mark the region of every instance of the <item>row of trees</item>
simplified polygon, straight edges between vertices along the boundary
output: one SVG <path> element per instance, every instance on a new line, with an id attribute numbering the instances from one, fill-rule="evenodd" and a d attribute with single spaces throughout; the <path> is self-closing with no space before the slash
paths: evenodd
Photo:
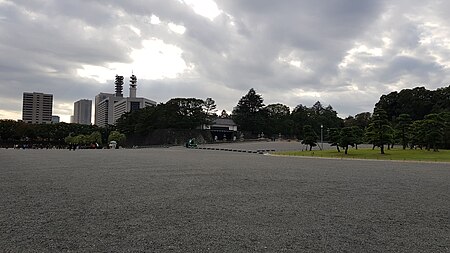
<path id="1" fill-rule="evenodd" d="M 97 148 L 102 147 L 103 143 L 104 143 L 103 138 L 100 132 L 99 131 L 95 131 L 88 135 L 81 134 L 75 135 L 72 134 L 68 136 L 64 139 L 67 144 L 80 146 L 83 147 L 92 147 Z M 126 138 L 125 134 L 121 133 L 117 131 L 111 131 L 109 134 L 107 139 L 108 143 L 112 141 L 116 141 L 118 144 L 122 144 L 125 142 Z"/>
<path id="2" fill-rule="evenodd" d="M 232 114 L 233 118 L 243 131 L 250 131 L 254 133 L 265 132 L 272 134 L 281 133 L 286 136 L 301 138 L 303 143 L 311 148 L 317 145 L 320 131 L 326 130 L 325 139 L 340 151 L 339 147 L 344 148 L 346 154 L 349 146 L 356 146 L 361 143 L 370 143 L 375 147 L 379 147 L 383 154 L 385 146 L 389 148 L 396 144 L 401 144 L 403 148 L 423 148 L 436 151 L 440 148 L 450 148 L 450 86 L 436 91 L 429 91 L 423 88 L 416 88 L 412 90 L 404 90 L 399 93 L 392 93 L 387 96 L 383 95 L 377 103 L 373 114 L 369 112 L 363 112 L 343 120 L 339 118 L 331 106 L 323 107 L 319 101 L 310 108 L 299 104 L 291 113 L 286 105 L 278 104 L 264 105 L 262 97 L 252 89 L 240 99 Z M 389 112 L 384 109 L 387 100 L 395 96 L 391 94 L 401 94 L 397 96 L 403 100 L 408 98 L 415 102 L 413 107 L 420 107 L 420 103 L 414 98 L 432 97 L 434 101 L 428 100 L 428 110 L 417 110 L 413 116 L 405 112 L 410 112 L 411 108 L 404 104 L 400 107 L 398 101 L 390 103 L 398 105 L 394 111 L 389 105 Z"/>
<path id="3" fill-rule="evenodd" d="M 96 144 L 100 145 L 109 143 L 109 141 L 114 140 L 120 143 L 124 141 L 125 135 L 129 136 L 134 134 L 145 135 L 156 129 L 165 129 L 169 128 L 180 129 L 194 129 L 204 124 L 208 124 L 214 117 L 216 110 L 215 101 L 210 98 L 204 100 L 193 98 L 174 98 L 165 103 L 158 104 L 157 106 L 145 108 L 122 116 L 115 125 L 110 125 L 105 128 L 101 128 L 94 125 L 68 124 L 67 123 L 49 124 L 27 124 L 23 122 L 10 120 L 0 120 L 0 144 L 10 146 L 13 144 L 22 143 L 58 146 L 60 145 L 73 144 L 84 146 L 92 144 Z"/>
<path id="4" fill-rule="evenodd" d="M 288 137 L 293 137 L 304 138 L 305 134 L 305 130 L 304 126 L 310 126 L 314 132 L 318 132 L 322 128 L 328 128 L 341 127 L 343 124 L 343 120 L 337 116 L 337 112 L 329 105 L 324 108 L 321 103 L 317 101 L 311 108 L 300 104 L 291 112 L 290 108 L 286 105 L 278 103 L 265 106 L 262 96 L 256 93 L 255 89 L 250 89 L 248 93 L 240 99 L 232 114 L 232 118 L 239 127 L 241 131 L 249 132 L 253 134 L 264 133 L 269 136 L 281 134 Z"/>
<path id="5" fill-rule="evenodd" d="M 213 99 L 209 98 L 205 100 L 194 98 L 174 98 L 165 103 L 161 103 L 153 107 L 147 107 L 137 111 L 124 114 L 117 122 L 116 125 L 117 129 L 128 136 L 138 134 L 136 135 L 144 136 L 156 129 L 195 129 L 203 125 L 211 122 L 214 117 L 216 109 L 215 101 Z"/>
<path id="6" fill-rule="evenodd" d="M 450 112 L 444 112 L 437 114 L 430 114 L 425 116 L 424 119 L 413 121 L 410 115 L 406 114 L 401 114 L 394 123 L 389 121 L 386 111 L 380 108 L 375 108 L 374 112 L 366 128 L 362 128 L 358 125 L 348 126 L 341 128 L 332 128 L 327 130 L 327 140 L 332 146 L 336 146 L 338 153 L 342 147 L 347 155 L 349 146 L 356 147 L 362 143 L 370 143 L 375 147 L 379 147 L 381 154 L 385 154 L 385 147 L 390 148 L 395 144 L 400 144 L 403 149 L 410 148 L 417 148 L 438 151 L 439 148 L 450 148 Z M 313 133 L 309 126 L 305 126 L 305 132 L 309 133 L 303 139 L 302 143 L 310 146 L 310 151 L 313 146 L 316 146 L 318 141 L 317 134 Z"/>
<path id="7" fill-rule="evenodd" d="M 85 135 L 89 135 L 94 132 L 99 132 L 105 140 L 107 137 L 107 129 L 91 125 L 72 124 L 64 123 L 65 122 L 54 124 L 28 124 L 20 121 L 8 120 L 0 120 L 0 141 L 3 143 L 18 143 L 22 142 L 45 143 L 51 143 L 55 145 L 61 145 L 65 144 L 65 138 L 70 135 L 77 135 L 81 134 Z"/>
<path id="8" fill-rule="evenodd" d="M 380 100 L 376 103 L 375 107 L 385 110 L 389 121 L 394 120 L 402 114 L 409 114 L 412 120 L 420 120 L 424 119 L 426 115 L 433 114 L 438 114 L 450 110 L 450 86 L 442 88 L 432 91 L 422 87 L 417 87 L 413 89 L 404 89 L 399 92 L 396 91 L 380 97 Z"/>
<path id="9" fill-rule="evenodd" d="M 315 146 L 322 130 L 326 141 L 348 150 L 348 146 L 357 145 L 361 143 L 370 143 L 381 148 L 383 153 L 385 145 L 400 144 L 405 148 L 410 147 L 417 147 L 431 149 L 450 148 L 449 118 L 450 108 L 450 86 L 436 91 L 429 91 L 423 88 L 418 88 L 396 92 L 381 96 L 380 100 L 376 105 L 374 113 L 365 112 L 342 119 L 337 116 L 337 112 L 329 105 L 325 107 L 319 102 L 309 107 L 300 104 L 291 111 L 288 106 L 280 103 L 265 105 L 262 96 L 252 89 L 238 101 L 237 105 L 230 116 L 223 110 L 220 116 L 216 115 L 216 105 L 214 100 L 209 97 L 205 100 L 194 98 L 175 98 L 153 107 L 149 107 L 123 115 L 117 122 L 115 126 L 109 126 L 105 128 L 67 123 L 33 125 L 11 120 L 0 120 L 0 142 L 5 143 L 13 143 L 29 141 L 36 143 L 64 144 L 69 142 L 78 144 L 93 143 L 103 144 L 109 141 L 111 132 L 115 130 L 128 136 L 135 135 L 145 136 L 156 129 L 194 129 L 211 122 L 215 117 L 231 117 L 239 127 L 239 130 L 254 136 L 262 133 L 266 136 L 277 136 L 281 134 L 286 137 L 302 139 L 305 144 Z M 407 100 L 412 101 L 409 107 Z"/>
<path id="10" fill-rule="evenodd" d="M 337 112 L 333 110 L 332 106 L 323 107 L 321 103 L 317 102 L 310 108 L 299 104 L 292 112 L 288 106 L 278 103 L 265 106 L 262 96 L 256 93 L 255 89 L 250 89 L 248 93 L 240 99 L 230 117 L 224 110 L 220 115 L 216 115 L 216 108 L 215 101 L 209 97 L 205 100 L 194 98 L 174 98 L 165 103 L 161 103 L 153 107 L 149 107 L 133 112 L 125 114 L 117 121 L 116 126 L 118 130 L 128 136 L 135 135 L 145 136 L 154 130 L 159 129 L 196 129 L 203 125 L 211 123 L 217 117 L 232 118 L 239 127 L 239 130 L 248 133 L 246 136 L 256 136 L 262 132 L 266 136 L 277 136 L 281 134 L 288 137 L 298 137 L 302 138 L 304 135 L 304 126 L 309 124 L 316 133 L 321 127 L 326 128 L 341 127 L 344 121 L 337 116 Z"/>
<path id="11" fill-rule="evenodd" d="M 109 126 L 105 128 L 101 128 L 94 125 L 70 124 L 64 122 L 55 124 L 28 124 L 20 121 L 8 120 L 0 120 L 0 145 L 11 146 L 14 144 L 34 144 L 42 147 L 57 146 L 64 146 L 68 144 L 84 146 L 87 146 L 91 144 L 102 145 L 106 144 L 111 140 L 115 140 L 119 142 L 123 142 L 125 137 L 115 130 L 115 126 Z"/>

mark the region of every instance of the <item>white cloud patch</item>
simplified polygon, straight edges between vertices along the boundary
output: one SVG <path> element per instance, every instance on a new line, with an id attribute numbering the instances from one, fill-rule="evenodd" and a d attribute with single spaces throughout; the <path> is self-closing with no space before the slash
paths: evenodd
<path id="1" fill-rule="evenodd" d="M 63 122 L 70 122 L 70 116 L 73 115 L 73 111 L 74 105 L 73 103 L 65 103 L 62 101 L 55 100 L 54 102 L 53 111 L 53 115 L 57 115 L 60 116 L 60 121 Z"/>
<path id="2" fill-rule="evenodd" d="M 129 28 L 139 36 L 141 36 L 141 30 L 138 28 L 132 25 L 129 25 Z"/>
<path id="3" fill-rule="evenodd" d="M 311 73 L 312 71 L 309 67 L 304 64 L 301 59 L 291 55 L 287 55 L 289 56 L 279 56 L 277 61 L 284 65 L 287 65 L 294 68 L 304 72 Z"/>
<path id="4" fill-rule="evenodd" d="M 178 34 L 184 34 L 186 30 L 186 28 L 185 27 L 181 25 L 177 25 L 173 23 L 169 23 L 168 26 L 170 30 Z"/>
<path id="5" fill-rule="evenodd" d="M 80 77 L 91 78 L 99 82 L 104 83 L 113 78 L 117 74 L 125 75 L 132 72 L 139 73 L 139 78 L 150 79 L 177 78 L 176 77 L 189 69 L 182 57 L 182 50 L 175 46 L 167 44 L 160 40 L 156 39 L 142 41 L 142 48 L 138 49 L 133 49 L 130 55 L 132 62 L 130 63 L 120 63 L 116 62 L 112 63 L 108 63 L 103 66 L 84 65 L 76 71 Z"/>
<path id="6" fill-rule="evenodd" d="M 220 10 L 215 2 L 211 0 L 180 0 L 178 1 L 183 2 L 191 7 L 194 11 L 194 12 L 211 20 L 212 21 L 219 15 L 223 12 Z"/>
<path id="7" fill-rule="evenodd" d="M 21 111 L 5 110 L 0 110 L 0 119 L 21 120 L 19 119 L 22 119 L 22 115 L 21 117 L 22 112 Z"/>
<path id="8" fill-rule="evenodd" d="M 161 23 L 160 18 L 154 15 L 152 15 L 150 19 L 150 23 L 156 25 L 160 24 Z"/>

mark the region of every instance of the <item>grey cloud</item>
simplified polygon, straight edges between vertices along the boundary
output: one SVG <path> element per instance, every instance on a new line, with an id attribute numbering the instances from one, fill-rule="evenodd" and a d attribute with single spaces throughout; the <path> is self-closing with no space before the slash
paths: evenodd
<path id="1" fill-rule="evenodd" d="M 430 81 L 430 74 L 443 71 L 442 66 L 433 62 L 426 61 L 416 58 L 405 56 L 398 56 L 393 59 L 387 66 L 379 71 L 378 74 L 380 76 L 380 80 L 386 83 L 394 83 L 399 80 L 406 80 L 410 79 L 415 81 L 418 77 L 422 82 L 427 83 Z"/>
<path id="2" fill-rule="evenodd" d="M 3 79 L 0 85 L 0 109 L 7 108 L 4 97 L 16 97 L 19 101 L 23 91 L 40 91 L 54 93 L 57 100 L 71 103 L 81 98 L 93 98 L 99 91 L 108 92 L 113 90 L 112 80 L 105 84 L 100 84 L 93 80 L 79 77 L 75 71 L 83 65 L 103 66 L 112 62 L 131 63 L 130 52 L 143 46 L 141 41 L 156 38 L 183 49 L 182 57 L 187 64 L 195 67 L 192 72 L 187 72 L 174 79 L 152 80 L 139 80 L 138 94 L 163 103 L 172 97 L 213 97 L 220 108 L 230 110 L 251 87 L 263 95 L 266 104 L 280 102 L 293 107 L 299 104 L 310 106 L 318 100 L 331 105 L 342 115 L 371 111 L 373 105 L 383 93 L 391 92 L 386 85 L 402 87 L 419 82 L 429 83 L 430 88 L 435 88 L 445 81 L 449 71 L 437 59 L 448 59 L 450 51 L 442 45 L 430 48 L 420 42 L 421 38 L 434 31 L 424 31 L 423 23 L 429 21 L 437 22 L 450 28 L 450 22 L 446 16 L 450 4 L 440 1 L 369 1 L 347 0 L 316 1 L 222 0 L 216 2 L 224 12 L 212 21 L 196 14 L 192 9 L 179 1 L 145 0 L 122 1 L 96 0 L 67 1 L 47 0 L 32 1 L 16 0 L 0 5 L 0 54 L 0 73 Z M 354 56 L 355 60 L 344 69 L 338 66 L 357 42 L 371 48 L 382 48 L 383 55 L 377 56 L 362 52 Z M 186 32 L 182 35 L 170 32 L 167 27 L 168 22 L 186 26 Z M 301 62 L 301 69 L 279 60 L 280 56 Z M 293 94 L 300 89 L 313 93 L 319 93 L 320 97 Z M 161 19 L 162 25 L 153 25 L 148 22 L 153 14 Z M 382 38 L 387 35 L 391 40 L 391 45 L 386 49 Z M 36 19 L 32 20 L 23 10 L 34 11 L 37 15 Z M 129 24 L 141 31 L 140 36 L 131 30 Z M 351 90 L 352 85 L 358 86 L 360 90 Z M 410 55 L 402 55 L 402 51 L 408 51 Z"/>

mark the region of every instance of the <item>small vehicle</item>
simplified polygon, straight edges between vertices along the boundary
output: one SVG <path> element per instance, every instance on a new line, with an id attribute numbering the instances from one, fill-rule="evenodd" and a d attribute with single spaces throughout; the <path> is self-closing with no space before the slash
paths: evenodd
<path id="1" fill-rule="evenodd" d="M 110 141 L 109 146 L 110 149 L 117 149 L 118 148 L 117 143 L 116 141 Z"/>
<path id="2" fill-rule="evenodd" d="M 186 145 L 185 143 L 186 148 L 193 148 L 197 147 L 197 144 L 195 143 L 195 139 L 189 139 L 186 143 Z"/>

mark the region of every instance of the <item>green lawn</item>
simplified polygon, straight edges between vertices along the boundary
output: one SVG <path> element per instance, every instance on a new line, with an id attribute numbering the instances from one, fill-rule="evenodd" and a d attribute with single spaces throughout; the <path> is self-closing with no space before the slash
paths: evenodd
<path id="1" fill-rule="evenodd" d="M 335 149 L 331 150 L 327 150 L 319 151 L 321 150 L 311 151 L 291 151 L 279 152 L 273 153 L 277 155 L 296 156 L 323 157 L 332 158 L 362 159 L 390 160 L 418 161 L 443 162 L 450 162 L 450 150 L 440 150 L 437 152 L 422 150 L 414 150 L 397 148 L 389 150 L 385 149 L 385 155 L 380 154 L 380 149 L 376 148 L 375 150 L 369 149 L 359 149 L 357 150 L 352 148 L 348 150 L 348 154 L 346 156 L 342 149 L 340 153 Z"/>

